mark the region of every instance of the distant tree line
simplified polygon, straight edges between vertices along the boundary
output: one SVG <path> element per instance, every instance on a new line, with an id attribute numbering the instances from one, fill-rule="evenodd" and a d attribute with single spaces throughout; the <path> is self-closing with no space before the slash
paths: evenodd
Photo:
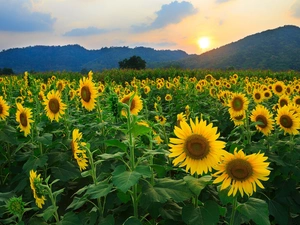
<path id="1" fill-rule="evenodd" d="M 0 68 L 0 75 L 13 75 L 14 73 L 14 71 L 10 68 L 2 68 L 4 69 Z"/>
<path id="2" fill-rule="evenodd" d="M 139 56 L 133 55 L 135 56 L 130 57 L 129 59 L 125 58 L 124 60 L 118 62 L 119 64 L 119 68 L 122 69 L 135 69 L 139 70 L 147 68 L 146 67 L 146 61 L 144 60 Z"/>

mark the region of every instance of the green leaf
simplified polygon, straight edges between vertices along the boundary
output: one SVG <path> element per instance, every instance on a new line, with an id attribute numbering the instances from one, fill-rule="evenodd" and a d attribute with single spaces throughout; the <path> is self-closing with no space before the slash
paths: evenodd
<path id="1" fill-rule="evenodd" d="M 59 194 L 63 193 L 64 189 L 65 188 L 63 188 L 58 190 L 54 192 L 53 191 L 53 196 L 56 198 Z"/>
<path id="2" fill-rule="evenodd" d="M 56 224 L 59 225 L 68 225 L 81 224 L 81 222 L 78 216 L 73 212 L 67 212 L 63 217 L 61 221 L 58 223 Z"/>
<path id="3" fill-rule="evenodd" d="M 136 172 L 140 173 L 143 177 L 148 178 L 150 178 L 152 176 L 152 172 L 150 167 L 146 165 L 138 165 L 135 170 Z"/>
<path id="4" fill-rule="evenodd" d="M 52 144 L 53 134 L 49 133 L 45 133 L 41 136 L 36 138 L 37 140 L 38 141 L 43 144 L 45 145 L 49 145 L 48 146 Z"/>
<path id="5" fill-rule="evenodd" d="M 137 218 L 133 217 L 129 217 L 123 224 L 124 225 L 142 225 L 142 223 Z"/>
<path id="6" fill-rule="evenodd" d="M 229 189 L 230 189 L 229 187 L 225 189 L 221 190 L 220 191 L 221 186 L 220 184 L 217 188 L 218 192 L 218 195 L 222 204 L 225 205 L 229 203 L 233 203 L 234 196 L 233 198 L 232 194 L 231 196 L 228 196 Z"/>
<path id="7" fill-rule="evenodd" d="M 82 206 L 87 202 L 87 199 L 84 197 L 78 198 L 80 197 L 74 197 L 73 201 L 72 202 L 67 208 L 68 209 L 72 209 L 73 207 L 73 210 L 77 210 L 78 209 Z"/>
<path id="8" fill-rule="evenodd" d="M 152 129 L 149 127 L 144 126 L 142 125 L 134 124 L 132 128 L 131 127 L 131 131 L 134 136 L 135 137 L 143 135 L 148 134 L 150 133 Z"/>
<path id="9" fill-rule="evenodd" d="M 13 192 L 3 192 L 1 193 L 0 191 L 0 202 L 5 202 L 6 201 L 15 195 Z"/>
<path id="10" fill-rule="evenodd" d="M 109 215 L 105 218 L 100 221 L 99 225 L 114 225 L 115 223 L 115 221 L 113 215 L 109 214 L 111 215 Z"/>
<path id="11" fill-rule="evenodd" d="M 115 139 L 111 140 L 106 140 L 104 143 L 108 146 L 112 146 L 120 148 L 122 151 L 126 152 L 126 151 L 128 147 L 127 145 L 120 141 Z"/>
<path id="12" fill-rule="evenodd" d="M 269 216 L 269 212 L 267 203 L 263 200 L 255 198 L 250 197 L 247 202 L 243 203 L 238 203 L 237 210 L 239 212 L 244 215 L 248 218 L 252 220 L 256 223 L 260 225 L 270 225 Z"/>
<path id="13" fill-rule="evenodd" d="M 124 152 L 118 152 L 114 154 L 108 154 L 106 153 L 99 155 L 100 157 L 106 160 L 109 159 L 113 159 L 122 158 L 122 156 L 126 153 Z"/>
<path id="14" fill-rule="evenodd" d="M 210 225 L 217 224 L 219 221 L 219 216 L 220 216 L 218 204 L 216 202 L 212 201 L 207 201 L 209 202 L 205 202 L 204 206 L 202 206 L 198 208 L 194 208 L 194 206 L 192 205 L 187 205 L 183 207 L 182 212 L 182 218 L 185 223 L 189 225 Z"/>
<path id="15" fill-rule="evenodd" d="M 199 178 L 196 178 L 192 176 L 186 176 L 183 178 L 190 190 L 197 196 L 199 196 L 201 192 L 210 182 L 212 178 L 211 176 L 207 175 L 203 176 Z"/>
<path id="16" fill-rule="evenodd" d="M 53 205 L 49 206 L 47 209 L 46 208 L 42 214 L 43 217 L 45 221 L 47 221 L 54 215 L 55 209 Z"/>
<path id="17" fill-rule="evenodd" d="M 274 200 L 269 200 L 269 211 L 270 215 L 274 216 L 276 224 L 283 225 L 288 224 L 288 219 L 289 217 L 287 209 L 282 205 L 276 201 Z"/>
<path id="18" fill-rule="evenodd" d="M 122 166 L 118 166 L 112 174 L 112 181 L 113 183 L 117 188 L 118 189 L 124 192 L 124 193 L 128 191 L 128 189 L 138 182 L 141 176 L 141 174 L 135 171 L 126 171 L 126 169 L 124 165 L 120 165 Z"/>
<path id="19" fill-rule="evenodd" d="M 44 154 L 45 155 L 38 156 L 40 157 L 32 156 L 30 157 L 27 162 L 23 165 L 23 170 L 26 172 L 24 173 L 29 173 L 30 170 L 36 170 L 38 166 L 39 167 L 41 168 L 45 166 L 48 160 L 48 156 Z"/>
<path id="20" fill-rule="evenodd" d="M 104 183 L 99 183 L 96 185 L 90 185 L 87 190 L 85 196 L 89 196 L 87 197 L 91 199 L 96 199 L 105 196 L 111 191 L 113 184 L 110 184 L 106 182 Z"/>
<path id="21" fill-rule="evenodd" d="M 59 167 L 53 167 L 51 170 L 54 178 L 59 179 L 62 181 L 67 181 L 73 179 L 74 179 L 80 176 L 80 172 L 79 169 L 69 162 L 66 162 Z"/>
<path id="22" fill-rule="evenodd" d="M 156 202 L 165 203 L 168 199 L 172 199 L 176 202 L 181 202 L 185 200 L 191 198 L 192 194 L 187 187 L 185 182 L 182 180 L 173 180 L 169 178 L 164 178 L 160 179 L 157 179 L 156 182 L 155 186 L 153 186 L 147 183 L 144 187 L 143 190 L 143 198 L 146 204 L 148 201 L 149 203 Z"/>

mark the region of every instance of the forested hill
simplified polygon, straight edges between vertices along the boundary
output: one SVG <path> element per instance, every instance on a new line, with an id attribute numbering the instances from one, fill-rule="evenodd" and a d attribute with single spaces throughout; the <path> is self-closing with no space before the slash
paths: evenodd
<path id="1" fill-rule="evenodd" d="M 300 70 L 300 28 L 296 26 L 287 25 L 285 26 L 255 34 L 248 36 L 240 40 L 210 51 L 200 55 L 191 56 L 173 63 L 182 67 L 191 69 L 200 68 L 206 68 L 225 69 L 229 68 L 242 69 L 270 69 L 275 71 L 282 70 Z"/>
<path id="2" fill-rule="evenodd" d="M 106 69 L 117 68 L 119 67 L 118 62 L 126 58 L 129 58 L 134 55 L 139 56 L 146 61 L 148 67 L 154 67 L 164 62 L 177 60 L 189 56 L 186 52 L 179 50 L 174 51 L 168 50 L 155 50 L 151 48 L 141 47 L 132 48 L 126 47 L 107 47 L 96 50 L 88 50 L 79 45 L 69 45 L 65 46 L 36 46 L 10 49 L 0 52 L 0 68 L 12 68 L 15 73 L 21 73 L 25 71 L 34 71 L 38 72 L 47 71 L 80 71 L 83 69 L 96 71 Z"/>

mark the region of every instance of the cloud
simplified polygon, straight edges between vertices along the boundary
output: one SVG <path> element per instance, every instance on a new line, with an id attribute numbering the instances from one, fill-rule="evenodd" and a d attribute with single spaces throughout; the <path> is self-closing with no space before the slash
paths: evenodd
<path id="1" fill-rule="evenodd" d="M 183 20 L 184 18 L 194 14 L 198 11 L 197 10 L 191 3 L 185 1 L 181 2 L 174 1 L 169 4 L 162 5 L 161 9 L 160 10 L 156 12 L 157 17 L 156 18 L 150 25 L 142 24 L 143 25 L 132 26 L 133 29 L 138 32 L 141 32 L 165 27 L 170 24 L 176 24 Z"/>
<path id="2" fill-rule="evenodd" d="M 224 3 L 229 1 L 231 0 L 215 0 L 216 3 Z"/>
<path id="3" fill-rule="evenodd" d="M 1 4 L 0 13 L 0 31 L 26 32 L 45 31 L 49 31 L 53 30 L 53 25 L 57 19 L 51 17 L 51 15 L 46 13 L 34 12 L 30 11 L 31 3 L 27 0 L 22 0 L 23 4 L 16 0 L 0 0 L 0 6 Z"/>
<path id="4" fill-rule="evenodd" d="M 101 34 L 109 32 L 105 29 L 101 29 L 94 27 L 89 27 L 87 28 L 80 28 L 72 29 L 72 30 L 65 33 L 64 36 L 88 36 Z"/>
<path id="5" fill-rule="evenodd" d="M 300 18 L 300 0 L 297 0 L 291 7 L 291 12 L 293 17 Z"/>

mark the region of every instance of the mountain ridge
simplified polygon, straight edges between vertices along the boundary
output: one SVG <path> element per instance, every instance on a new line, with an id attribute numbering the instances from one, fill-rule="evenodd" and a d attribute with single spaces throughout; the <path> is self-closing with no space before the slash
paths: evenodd
<path id="1" fill-rule="evenodd" d="M 300 28 L 294 25 L 287 25 L 273 29 L 270 29 L 257 33 L 249 35 L 239 40 L 211 50 L 200 55 L 194 54 L 188 54 L 181 50 L 156 50 L 152 48 L 140 46 L 141 47 L 130 48 L 126 46 L 120 47 L 105 47 L 98 49 L 88 50 L 79 45 L 49 46 L 39 45 L 20 48 L 13 48 L 0 51 L 0 68 L 12 68 L 14 72 L 19 73 L 26 71 L 34 71 L 38 72 L 51 71 L 74 71 L 89 70 L 100 71 L 106 69 L 118 68 L 118 62 L 124 59 L 135 55 L 139 56 L 147 62 L 147 68 L 155 68 L 176 67 L 190 69 L 227 69 L 231 68 L 238 69 L 258 69 L 281 70 L 300 70 Z"/>

